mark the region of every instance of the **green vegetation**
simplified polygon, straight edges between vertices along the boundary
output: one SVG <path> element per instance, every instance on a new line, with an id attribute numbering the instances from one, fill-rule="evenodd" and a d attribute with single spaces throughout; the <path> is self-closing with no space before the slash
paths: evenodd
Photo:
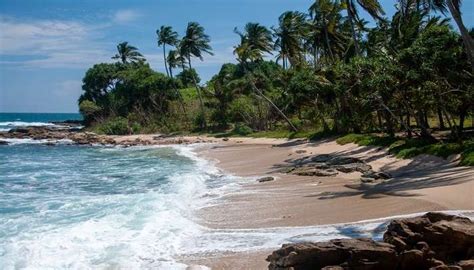
<path id="1" fill-rule="evenodd" d="M 375 146 L 388 148 L 389 152 L 400 158 L 411 158 L 421 154 L 428 154 L 446 158 L 454 154 L 461 154 L 461 160 L 460 164 L 472 166 L 474 165 L 474 140 L 467 140 L 456 142 L 442 142 L 434 140 L 419 139 L 411 139 L 396 137 L 382 136 L 367 134 L 348 134 L 337 139 L 336 142 L 342 145 L 350 143 L 355 143 L 364 146 Z"/>
<path id="2" fill-rule="evenodd" d="M 240 39 L 233 49 L 237 62 L 223 64 L 219 72 L 203 84 L 192 64 L 197 59 L 203 61 L 206 54 L 212 55 L 211 40 L 199 22 L 189 22 L 181 38 L 170 26 L 161 26 L 157 31 L 157 44 L 162 51 L 166 74 L 154 71 L 135 47 L 124 41 L 117 46 L 116 63 L 99 63 L 90 68 L 83 79 L 83 94 L 79 100 L 79 105 L 89 127 L 107 133 L 119 134 L 143 132 L 211 133 L 221 136 L 240 136 L 292 138 L 302 137 L 314 139 L 332 135 L 355 133 L 339 139 L 340 143 L 355 142 L 364 145 L 386 146 L 399 157 L 407 157 L 422 153 L 429 153 L 445 157 L 451 153 L 462 153 L 464 163 L 472 164 L 471 138 L 474 113 L 474 54 L 473 31 L 467 31 L 461 19 L 459 1 L 404 0 L 397 3 L 397 10 L 392 18 L 387 18 L 381 5 L 375 0 L 366 1 L 344 0 L 314 0 L 307 13 L 299 11 L 285 11 L 275 22 L 275 26 L 268 28 L 258 23 L 247 23 L 243 29 L 233 29 Z M 365 9 L 377 24 L 371 28 L 356 12 Z M 452 15 L 459 30 L 459 34 L 450 26 L 446 18 L 437 17 L 440 12 Z"/>

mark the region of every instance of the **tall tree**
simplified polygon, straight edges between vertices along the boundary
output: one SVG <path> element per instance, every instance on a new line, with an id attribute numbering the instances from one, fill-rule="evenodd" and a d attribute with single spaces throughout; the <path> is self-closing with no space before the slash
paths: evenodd
<path id="1" fill-rule="evenodd" d="M 309 47 L 312 51 L 314 64 L 319 60 L 318 57 L 322 57 L 326 59 L 329 59 L 334 62 L 338 54 L 343 54 L 346 50 L 345 45 L 348 40 L 347 36 L 341 31 L 342 17 L 340 13 L 343 8 L 343 6 L 340 1 L 326 0 L 317 0 L 309 7 L 309 14 L 312 20 L 311 24 L 311 28 L 307 42 Z"/>
<path id="2" fill-rule="evenodd" d="M 474 41 L 464 23 L 462 19 L 460 7 L 461 7 L 462 0 L 418 0 L 423 7 L 428 9 L 432 9 L 440 12 L 444 14 L 449 10 L 460 31 L 461 35 L 466 51 L 469 61 L 470 59 L 472 69 L 474 72 Z"/>
<path id="3" fill-rule="evenodd" d="M 375 19 L 379 20 L 383 20 L 382 16 L 385 14 L 378 0 L 345 0 L 345 8 L 347 11 L 348 18 L 351 28 L 353 38 L 354 46 L 355 51 L 356 55 L 360 55 L 360 51 L 358 41 L 358 34 L 356 31 L 356 21 L 359 20 L 359 17 L 357 9 L 357 3 Z"/>
<path id="4" fill-rule="evenodd" d="M 183 56 L 180 56 L 178 51 L 176 50 L 170 50 L 166 59 L 166 61 L 168 64 L 169 74 L 172 79 L 173 77 L 173 69 L 178 67 L 182 65 L 183 62 L 181 58 Z"/>
<path id="5" fill-rule="evenodd" d="M 273 28 L 275 39 L 275 46 L 279 51 L 277 58 L 282 60 L 284 69 L 288 68 L 288 61 L 293 66 L 301 63 L 303 59 L 304 41 L 308 33 L 308 28 L 306 22 L 306 14 L 295 11 L 288 11 L 279 16 L 279 26 Z"/>
<path id="6" fill-rule="evenodd" d="M 179 46 L 181 55 L 187 58 L 189 70 L 193 69 L 192 68 L 192 63 L 191 61 L 192 57 L 198 57 L 202 62 L 203 58 L 203 53 L 213 55 L 212 51 L 212 47 L 209 45 L 210 41 L 210 37 L 205 33 L 205 29 L 197 22 L 189 22 L 184 36 L 181 41 Z M 193 77 L 194 82 L 198 95 L 200 103 L 202 121 L 200 122 L 201 128 L 205 128 L 206 126 L 204 105 L 200 88 L 197 83 L 195 78 Z"/>
<path id="7" fill-rule="evenodd" d="M 146 60 L 145 59 L 141 53 L 139 53 L 137 48 L 128 44 L 128 42 L 122 42 L 117 45 L 117 49 L 118 53 L 114 56 L 113 55 L 112 59 L 119 59 L 123 64 L 140 62 L 144 62 Z"/>
<path id="8" fill-rule="evenodd" d="M 248 75 L 248 79 L 251 87 L 254 92 L 268 102 L 285 120 L 294 131 L 298 131 L 296 128 L 282 110 L 268 97 L 255 85 L 254 78 L 252 72 L 248 70 L 247 61 L 254 62 L 263 60 L 263 53 L 271 53 L 272 47 L 272 39 L 271 32 L 265 27 L 257 23 L 247 23 L 243 33 L 239 31 L 235 27 L 234 32 L 240 36 L 241 40 L 240 44 L 235 47 L 234 53 L 237 54 L 238 59 L 241 63 L 245 73 Z"/>
<path id="9" fill-rule="evenodd" d="M 272 43 L 272 35 L 269 29 L 263 26 L 258 23 L 247 23 L 242 34 L 237 28 L 234 28 L 234 32 L 239 35 L 241 39 L 240 44 L 234 47 L 234 54 L 236 54 L 239 62 L 244 63 L 248 61 L 253 62 L 262 60 L 265 53 L 271 54 L 273 48 Z"/>
<path id="10" fill-rule="evenodd" d="M 164 25 L 159 28 L 161 29 L 156 30 L 158 46 L 162 46 L 163 48 L 163 56 L 165 68 L 167 75 L 170 76 L 170 74 L 167 66 L 166 49 L 166 45 L 175 46 L 178 42 L 178 36 L 177 32 L 173 31 L 171 26 L 164 26 Z"/>

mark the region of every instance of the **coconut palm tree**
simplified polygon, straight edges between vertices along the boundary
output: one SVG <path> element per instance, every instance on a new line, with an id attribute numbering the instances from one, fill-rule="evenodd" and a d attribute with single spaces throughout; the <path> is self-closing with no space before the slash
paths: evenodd
<path id="1" fill-rule="evenodd" d="M 252 72 L 247 69 L 247 61 L 250 61 L 251 63 L 263 60 L 264 53 L 271 53 L 272 49 L 272 36 L 270 31 L 266 27 L 256 23 L 247 23 L 242 34 L 236 27 L 233 31 L 241 37 L 240 44 L 235 47 L 234 54 L 237 54 L 238 61 L 241 63 L 245 73 L 248 77 L 250 85 L 255 94 L 261 97 L 269 103 L 285 120 L 294 131 L 298 131 L 296 128 L 289 119 L 278 106 L 259 89 L 255 84 Z"/>
<path id="2" fill-rule="evenodd" d="M 204 32 L 204 28 L 197 22 L 189 22 L 187 27 L 186 32 L 179 45 L 179 54 L 187 59 L 189 69 L 192 70 L 192 63 L 191 61 L 192 57 L 198 57 L 202 62 L 203 58 L 203 52 L 213 56 L 212 48 L 209 44 L 211 38 Z M 205 115 L 204 105 L 203 103 L 201 91 L 193 75 L 193 80 L 197 91 L 200 103 L 201 110 L 202 116 L 201 128 L 206 128 Z"/>
<path id="3" fill-rule="evenodd" d="M 458 27 L 469 59 L 471 63 L 472 68 L 474 71 L 474 41 L 464 23 L 461 16 L 461 12 L 460 8 L 461 6 L 462 0 L 417 0 L 416 2 L 424 8 L 430 10 L 439 11 L 444 14 L 449 10 L 452 16 Z M 401 4 L 403 4 L 403 0 Z"/>
<path id="4" fill-rule="evenodd" d="M 128 42 L 122 42 L 117 45 L 117 49 L 118 53 L 116 55 L 111 58 L 114 59 L 120 59 L 123 64 L 141 62 L 145 61 L 145 59 L 141 53 L 139 53 L 137 48 L 128 44 Z"/>
<path id="5" fill-rule="evenodd" d="M 295 11 L 288 11 L 279 16 L 279 24 L 277 28 L 273 27 L 274 35 L 276 39 L 275 42 L 275 46 L 279 51 L 277 58 L 277 60 L 282 60 L 283 68 L 286 69 L 288 65 L 288 61 L 293 67 L 303 61 L 304 41 L 308 34 L 308 29 L 306 22 L 306 14 Z"/>
<path id="6" fill-rule="evenodd" d="M 168 64 L 169 74 L 172 79 L 173 77 L 173 69 L 183 65 L 182 62 L 183 64 L 182 56 L 180 56 L 178 51 L 176 50 L 170 50 L 166 59 L 166 61 Z"/>
<path id="7" fill-rule="evenodd" d="M 376 20 L 383 20 L 382 16 L 385 14 L 378 0 L 345 0 L 344 8 L 346 9 L 351 29 L 354 45 L 356 55 L 360 55 L 360 51 L 358 41 L 358 34 L 356 30 L 356 20 L 359 20 L 359 17 L 357 9 L 357 3 L 366 11 Z"/>
<path id="8" fill-rule="evenodd" d="M 165 68 L 167 75 L 170 76 L 167 65 L 166 50 L 166 45 L 175 46 L 178 42 L 178 36 L 177 32 L 173 31 L 171 26 L 161 26 L 160 29 L 156 30 L 158 45 L 163 47 L 163 56 Z"/>
<path id="9" fill-rule="evenodd" d="M 324 59 L 330 59 L 333 63 L 336 59 L 336 55 L 344 53 L 346 49 L 344 44 L 347 44 L 347 36 L 341 31 L 342 17 L 340 13 L 343 8 L 343 6 L 340 1 L 326 0 L 316 0 L 309 8 L 309 14 L 312 20 L 310 25 L 311 29 L 307 42 L 307 47 L 311 48 L 313 55 L 314 62 L 319 61 L 318 57 L 324 57 Z"/>
<path id="10" fill-rule="evenodd" d="M 262 60 L 265 53 L 271 54 L 272 49 L 273 51 L 272 40 L 272 35 L 269 29 L 263 26 L 258 23 L 247 23 L 242 34 L 237 28 L 234 28 L 234 32 L 240 36 L 241 40 L 239 45 L 234 48 L 234 52 L 237 56 L 238 60 L 242 63 L 246 63 L 247 61 L 254 62 Z"/>

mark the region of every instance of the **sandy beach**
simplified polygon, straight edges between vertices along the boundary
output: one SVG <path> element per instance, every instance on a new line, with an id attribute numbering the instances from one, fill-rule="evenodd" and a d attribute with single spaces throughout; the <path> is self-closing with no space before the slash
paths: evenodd
<path id="1" fill-rule="evenodd" d="M 382 149 L 374 147 L 361 147 L 355 144 L 339 145 L 332 139 L 313 142 L 297 140 L 232 138 L 227 141 L 222 141 L 199 150 L 201 156 L 212 161 L 225 172 L 245 177 L 242 192 L 228 195 L 222 205 L 204 208 L 199 212 L 203 225 L 213 228 L 227 229 L 259 228 L 293 226 L 305 226 L 351 222 L 397 215 L 440 210 L 474 210 L 474 168 L 456 166 L 456 157 L 451 157 L 447 160 L 433 156 L 421 155 L 411 159 L 397 159 Z M 279 172 L 281 168 L 304 157 L 318 154 L 328 154 L 357 157 L 370 164 L 375 171 L 389 172 L 394 178 L 375 185 L 365 185 L 360 182 L 360 173 L 343 173 L 333 177 L 299 176 Z M 263 251 L 241 254 L 219 254 L 189 261 L 188 263 L 205 265 L 215 269 L 265 269 L 267 264 L 264 259 L 272 251 Z M 275 180 L 262 183 L 257 182 L 256 178 L 264 176 L 274 176 Z"/>

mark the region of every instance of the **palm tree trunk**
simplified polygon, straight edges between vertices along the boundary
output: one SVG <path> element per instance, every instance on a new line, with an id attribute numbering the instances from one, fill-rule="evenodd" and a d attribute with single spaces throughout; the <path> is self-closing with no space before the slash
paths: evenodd
<path id="1" fill-rule="evenodd" d="M 347 8 L 346 6 L 349 22 L 350 22 L 351 30 L 353 38 L 354 44 L 355 53 L 358 57 L 360 55 L 358 43 L 357 34 L 355 29 L 354 20 L 354 15 L 352 12 L 352 8 L 349 0 L 346 0 L 346 2 Z"/>
<path id="2" fill-rule="evenodd" d="M 169 77 L 169 74 L 167 65 L 166 52 L 165 48 L 165 44 L 163 44 L 163 55 L 165 68 L 167 76 Z"/>
<path id="3" fill-rule="evenodd" d="M 454 5 L 452 1 L 453 0 L 447 0 L 447 4 L 451 14 L 457 25 L 460 31 L 462 38 L 466 51 L 468 58 L 471 63 L 471 67 L 474 72 L 474 42 L 469 33 L 462 20 L 462 18 L 460 12 Z"/>
<path id="4" fill-rule="evenodd" d="M 266 96 L 265 96 L 261 90 L 257 88 L 254 82 L 251 73 L 250 76 L 250 83 L 254 91 L 268 102 L 284 119 L 289 125 L 294 132 L 296 132 L 298 131 L 296 127 L 292 124 L 288 117 L 284 114 L 276 104 L 272 102 L 273 101 Z M 244 72 L 247 73 L 247 71 L 244 67 Z"/>
<path id="5" fill-rule="evenodd" d="M 207 127 L 207 125 L 205 117 L 205 111 L 202 97 L 200 89 L 194 76 L 194 74 L 192 74 L 192 76 L 193 82 L 197 91 L 200 104 L 201 114 L 202 112 L 203 121 L 202 126 L 200 126 L 201 129 Z M 188 56 L 188 63 L 190 71 L 191 73 L 192 67 L 191 62 L 191 58 L 192 57 Z"/>
<path id="6" fill-rule="evenodd" d="M 169 66 L 169 73 L 171 78 L 175 78 L 173 76 L 172 68 L 173 67 Z"/>

